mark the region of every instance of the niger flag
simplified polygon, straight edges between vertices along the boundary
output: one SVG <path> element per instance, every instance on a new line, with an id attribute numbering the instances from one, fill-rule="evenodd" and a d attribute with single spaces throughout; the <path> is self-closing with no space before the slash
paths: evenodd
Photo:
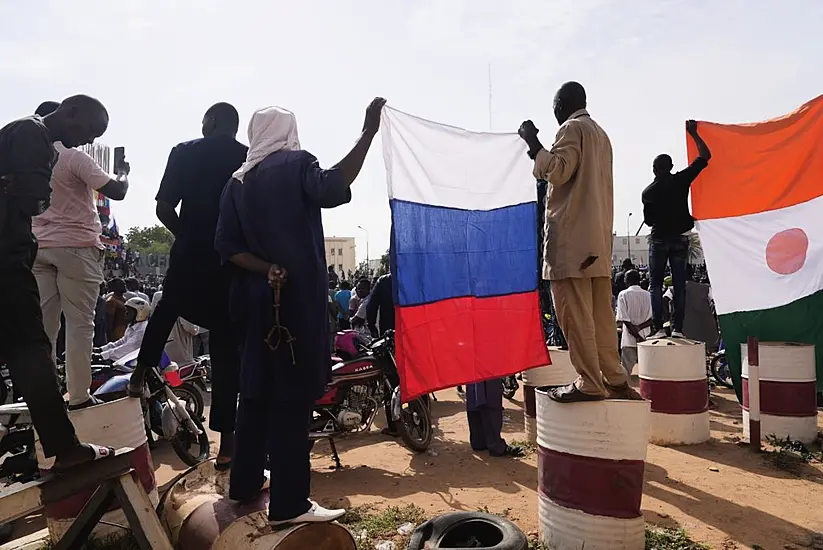
<path id="1" fill-rule="evenodd" d="M 703 248 L 728 359 L 739 395 L 741 360 L 740 344 L 752 335 L 764 341 L 790 341 L 816 344 L 817 388 L 823 392 L 823 95 L 788 115 L 762 123 L 729 125 L 700 122 L 698 130 L 712 152 L 711 162 L 692 185 L 692 210 Z M 687 138 L 689 159 L 698 155 L 693 141 Z"/>

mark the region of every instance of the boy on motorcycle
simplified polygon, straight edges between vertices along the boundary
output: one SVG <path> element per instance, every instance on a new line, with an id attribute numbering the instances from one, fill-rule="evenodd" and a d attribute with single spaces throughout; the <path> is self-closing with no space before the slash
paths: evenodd
<path id="1" fill-rule="evenodd" d="M 123 337 L 115 342 L 111 342 L 101 347 L 93 349 L 93 361 L 108 361 L 115 362 L 128 354 L 140 349 L 147 324 L 151 311 L 151 307 L 147 300 L 137 297 L 128 299 L 125 304 L 128 326 Z"/>

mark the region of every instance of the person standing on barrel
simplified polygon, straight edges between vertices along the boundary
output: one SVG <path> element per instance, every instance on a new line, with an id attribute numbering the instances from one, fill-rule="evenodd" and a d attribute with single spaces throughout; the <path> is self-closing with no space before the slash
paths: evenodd
<path id="1" fill-rule="evenodd" d="M 529 157 L 535 161 L 534 177 L 548 181 L 550 185 L 545 207 L 546 229 L 544 244 L 543 279 L 550 279 L 555 309 L 569 347 L 570 359 L 579 376 L 572 384 L 554 390 L 549 394 L 553 400 L 563 403 L 601 400 L 607 397 L 640 399 L 640 395 L 629 386 L 627 373 L 620 365 L 616 332 L 612 308 L 611 263 L 612 250 L 613 198 L 612 149 L 607 133 L 589 116 L 585 89 L 578 82 L 566 82 L 555 94 L 553 111 L 560 126 L 553 146 L 547 151 L 537 137 L 538 130 L 530 119 L 522 123 L 518 133 L 527 144 Z"/>

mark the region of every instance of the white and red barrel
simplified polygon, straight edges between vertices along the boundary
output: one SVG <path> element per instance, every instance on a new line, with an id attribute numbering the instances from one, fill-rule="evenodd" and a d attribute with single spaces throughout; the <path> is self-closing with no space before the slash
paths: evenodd
<path id="1" fill-rule="evenodd" d="M 650 403 L 646 401 L 610 400 L 565 404 L 553 402 L 544 387 L 536 391 L 538 435 L 538 502 L 540 539 L 547 547 L 559 550 L 639 550 L 644 548 L 645 523 L 641 510 L 642 491 L 650 422 Z"/>
<path id="2" fill-rule="evenodd" d="M 818 437 L 817 415 L 815 345 L 780 342 L 760 342 L 758 347 L 759 357 L 759 392 L 761 433 L 764 437 L 773 435 L 780 439 L 788 438 L 806 443 L 813 443 Z M 748 346 L 744 342 L 741 346 L 742 364 L 743 424 L 744 438 L 749 438 L 749 403 L 750 399 Z"/>
<path id="3" fill-rule="evenodd" d="M 659 445 L 704 443 L 710 439 L 710 424 L 708 412 L 709 390 L 706 372 L 705 343 L 683 339 L 658 339 L 638 343 L 638 366 L 641 395 L 651 402 L 651 419 L 650 442 Z"/>
<path id="4" fill-rule="evenodd" d="M 132 454 L 132 465 L 138 482 L 142 485 L 154 506 L 159 502 L 152 458 L 147 439 L 140 399 L 124 398 L 118 400 L 75 411 L 69 411 L 69 417 L 75 428 L 78 440 L 116 448 L 130 447 L 136 450 Z M 45 506 L 45 514 L 51 540 L 56 542 L 61 538 L 81 511 L 94 492 L 94 490 L 78 493 L 67 499 Z M 93 532 L 97 536 L 103 536 L 123 531 L 115 525 L 125 525 L 128 521 L 116 502 L 111 511 L 104 516 Z M 46 473 L 54 464 L 54 458 L 45 459 L 38 436 L 35 446 L 40 471 Z"/>
<path id="5" fill-rule="evenodd" d="M 536 388 L 546 386 L 563 386 L 576 380 L 577 374 L 571 363 L 568 350 L 564 350 L 558 347 L 548 347 L 551 364 L 526 370 L 521 374 L 524 387 L 524 418 L 525 432 L 528 442 L 537 443 L 537 429 L 535 395 Z"/>
<path id="6" fill-rule="evenodd" d="M 193 468 L 177 479 L 163 498 L 161 519 L 170 535 L 170 539 L 176 550 L 303 550 L 307 549 L 326 550 L 356 550 L 356 544 L 352 536 L 346 528 L 336 523 L 301 524 L 280 529 L 271 528 L 267 519 L 269 496 L 268 489 L 263 490 L 254 501 L 242 504 L 225 498 L 228 488 L 228 474 L 214 470 L 214 463 L 211 459 Z"/>

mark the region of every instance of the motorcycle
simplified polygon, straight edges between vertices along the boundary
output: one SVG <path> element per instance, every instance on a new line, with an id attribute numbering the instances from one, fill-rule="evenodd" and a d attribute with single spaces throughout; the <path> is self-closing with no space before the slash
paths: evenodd
<path id="1" fill-rule="evenodd" d="M 408 448 L 417 453 L 425 452 L 429 448 L 433 435 L 430 412 L 430 401 L 428 397 L 418 398 L 401 405 L 398 374 L 395 360 L 394 331 L 387 331 L 382 337 L 365 344 L 361 335 L 352 329 L 337 333 L 335 340 L 336 355 L 333 359 L 332 378 L 323 397 L 315 403 L 309 437 L 312 443 L 320 439 L 329 440 L 336 469 L 343 468 L 334 442 L 335 437 L 369 431 L 380 408 L 384 408 L 395 422 L 401 439 Z"/>
<path id="2" fill-rule="evenodd" d="M 519 384 L 515 375 L 511 375 L 513 376 L 508 376 L 502 379 L 503 395 L 505 398 L 510 400 L 513 399 L 516 393 L 519 388 Z"/>
<path id="3" fill-rule="evenodd" d="M 733 389 L 734 387 L 726 355 L 725 347 L 721 338 L 718 351 L 708 356 L 707 360 L 709 372 L 716 382 L 726 388 Z"/>
<path id="4" fill-rule="evenodd" d="M 185 384 L 181 379 L 178 366 L 172 361 L 167 367 L 152 367 L 147 373 L 142 402 L 149 446 L 153 448 L 156 444 L 155 436 L 168 440 L 178 456 L 187 466 L 194 466 L 209 458 L 210 442 L 201 418 L 185 400 L 178 398 L 175 392 Z M 126 396 L 131 373 L 114 376 L 94 392 L 95 397 L 104 401 L 112 401 Z M 193 386 L 189 385 L 194 395 L 200 391 Z"/>

